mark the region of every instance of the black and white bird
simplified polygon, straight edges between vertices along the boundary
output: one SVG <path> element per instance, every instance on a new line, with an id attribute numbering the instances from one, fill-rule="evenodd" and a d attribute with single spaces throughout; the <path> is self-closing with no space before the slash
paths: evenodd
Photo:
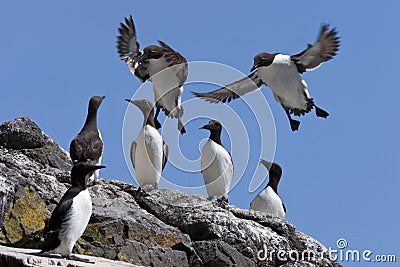
<path id="1" fill-rule="evenodd" d="M 181 104 L 181 97 L 183 93 L 183 87 L 188 75 L 188 67 L 187 60 L 179 53 L 162 41 L 158 41 L 160 46 L 154 45 L 146 46 L 142 52 L 137 40 L 135 26 L 131 15 L 130 18 L 125 18 L 125 23 L 120 23 L 119 33 L 117 47 L 120 59 L 125 61 L 131 72 L 143 82 L 147 80 L 151 81 L 153 85 L 154 98 L 157 108 L 154 120 L 156 129 L 162 128 L 157 118 L 161 108 L 168 117 L 178 119 L 178 128 L 181 134 L 184 134 L 186 131 L 181 120 L 184 110 Z"/>
<path id="2" fill-rule="evenodd" d="M 277 216 L 284 219 L 286 215 L 286 209 L 283 203 L 278 194 L 278 184 L 280 180 L 282 173 L 282 169 L 280 165 L 276 163 L 270 162 L 264 160 L 260 160 L 260 163 L 268 169 L 269 173 L 269 181 L 267 185 L 264 190 L 259 193 L 250 204 L 250 209 L 263 212 Z"/>
<path id="3" fill-rule="evenodd" d="M 151 185 L 156 189 L 160 180 L 161 174 L 168 160 L 168 145 L 162 138 L 159 132 L 157 131 L 154 120 L 154 113 L 153 104 L 148 99 L 137 100 L 125 99 L 139 108 L 142 112 L 144 116 L 144 120 L 143 127 L 139 133 L 135 141 L 132 142 L 130 151 L 131 161 L 135 170 L 137 182 L 139 183 L 140 187 L 147 185 Z"/>
<path id="4" fill-rule="evenodd" d="M 101 134 L 97 127 L 97 112 L 101 104 L 105 97 L 103 96 L 92 96 L 89 102 L 88 111 L 85 123 L 82 129 L 75 138 L 71 141 L 70 146 L 70 156 L 73 162 L 73 163 L 82 162 L 92 162 L 94 165 L 101 164 L 101 160 L 103 152 L 103 143 L 102 139 Z M 96 171 L 91 178 L 89 183 L 95 183 L 99 176 L 99 171 Z"/>
<path id="5" fill-rule="evenodd" d="M 223 146 L 221 142 L 221 135 L 222 127 L 221 123 L 215 120 L 211 120 L 208 124 L 199 129 L 205 129 L 210 131 L 210 137 L 204 145 L 201 151 L 201 169 L 209 201 L 216 197 L 218 202 L 225 204 L 228 203 L 228 194 L 234 172 L 234 165 L 230 154 Z"/>
<path id="6" fill-rule="evenodd" d="M 59 254 L 66 258 L 76 259 L 71 257 L 72 250 L 76 242 L 83 233 L 86 228 L 92 213 L 92 203 L 87 184 L 88 179 L 92 176 L 94 171 L 106 167 L 92 164 L 94 163 L 88 162 L 79 162 L 73 165 L 71 172 L 71 186 L 64 195 L 53 212 L 46 226 L 44 236 L 45 240 L 42 249 L 40 253 L 49 252 Z"/>
<path id="7" fill-rule="evenodd" d="M 300 122 L 291 118 L 291 114 L 298 116 L 302 116 L 309 112 L 315 107 L 317 116 L 325 118 L 329 115 L 326 111 L 316 106 L 313 99 L 309 94 L 306 82 L 301 78 L 300 74 L 315 69 L 324 62 L 333 58 L 338 50 L 339 46 L 339 40 L 336 29 L 329 30 L 329 25 L 323 25 L 321 29 L 317 40 L 314 45 L 308 44 L 308 48 L 298 54 L 290 56 L 278 53 L 269 54 L 271 53 L 262 52 L 254 57 L 254 64 L 251 69 L 252 73 L 248 76 L 242 79 L 227 85 L 220 89 L 206 93 L 193 92 L 194 95 L 213 103 L 224 102 L 228 102 L 254 90 L 259 88 L 264 84 L 268 86 L 273 92 L 275 100 L 281 104 L 286 113 L 289 120 L 292 131 L 298 130 Z"/>

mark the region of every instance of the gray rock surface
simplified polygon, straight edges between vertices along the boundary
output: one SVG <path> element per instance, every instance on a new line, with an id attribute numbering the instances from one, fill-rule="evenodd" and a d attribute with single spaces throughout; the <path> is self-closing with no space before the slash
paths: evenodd
<path id="1" fill-rule="evenodd" d="M 30 249 L 16 248 L 6 247 L 0 245 L 0 266 L 5 267 L 19 267 L 54 266 L 81 267 L 94 267 L 92 266 L 101 267 L 133 267 L 138 266 L 132 264 L 101 258 L 89 256 L 76 256 L 85 261 L 68 260 L 55 256 L 54 257 L 37 255 L 38 250 Z M 90 262 L 83 262 L 88 261 Z"/>
<path id="2" fill-rule="evenodd" d="M 325 247 L 311 237 L 297 231 L 290 222 L 258 212 L 240 209 L 233 206 L 222 207 L 200 196 L 190 196 L 178 191 L 163 189 L 152 190 L 147 188 L 138 193 L 133 185 L 117 181 L 100 179 L 98 184 L 90 188 L 93 204 L 93 215 L 84 234 L 75 247 L 74 253 L 89 255 L 128 262 L 134 264 L 148 266 L 330 266 L 341 266 L 330 258 L 324 253 Z M 4 245 L 29 248 L 39 248 L 43 240 L 42 236 L 45 223 L 58 201 L 69 186 L 69 174 L 71 163 L 68 154 L 49 137 L 44 134 L 36 124 L 27 118 L 20 118 L 0 125 L 0 243 Z M 282 259 L 272 252 L 280 250 L 296 255 Z M 318 259 L 294 257 L 310 251 L 317 255 Z M 4 258 L 4 254 L 0 249 L 0 259 Z"/>

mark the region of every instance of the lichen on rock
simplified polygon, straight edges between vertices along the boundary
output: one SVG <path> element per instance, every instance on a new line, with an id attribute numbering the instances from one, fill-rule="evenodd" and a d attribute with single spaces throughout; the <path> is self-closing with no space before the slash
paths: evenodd
<path id="1" fill-rule="evenodd" d="M 172 235 L 167 235 L 161 234 L 159 235 L 151 235 L 150 238 L 158 244 L 165 247 L 172 247 L 177 244 L 183 241 L 182 240 L 182 239 L 176 236 Z"/>
<path id="2" fill-rule="evenodd" d="M 10 244 L 14 244 L 22 240 L 26 237 L 31 235 L 44 229 L 45 225 L 45 221 L 49 218 L 47 209 L 43 201 L 32 186 L 28 185 L 24 187 L 20 187 L 16 194 L 15 199 L 6 213 L 4 224 L 4 230 L 6 239 L 8 240 Z"/>
<path id="3" fill-rule="evenodd" d="M 100 223 L 89 223 L 83 234 L 83 235 L 87 240 L 87 238 L 91 238 L 94 241 L 96 241 L 104 245 L 110 245 L 110 243 L 104 235 L 102 235 L 102 233 L 100 230 Z"/>

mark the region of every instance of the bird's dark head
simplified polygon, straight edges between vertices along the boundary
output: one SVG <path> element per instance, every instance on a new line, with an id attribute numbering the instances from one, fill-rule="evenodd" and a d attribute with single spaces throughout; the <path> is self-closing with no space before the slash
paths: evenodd
<path id="1" fill-rule="evenodd" d="M 205 129 L 210 131 L 210 132 L 214 131 L 218 131 L 221 132 L 222 128 L 222 126 L 220 122 L 216 120 L 210 120 L 208 124 L 201 127 L 200 129 Z"/>
<path id="2" fill-rule="evenodd" d="M 267 186 L 271 186 L 277 194 L 277 190 L 278 184 L 282 175 L 282 169 L 280 165 L 274 162 L 271 162 L 261 159 L 260 162 L 262 165 L 266 167 L 269 172 L 269 182 Z"/>
<path id="3" fill-rule="evenodd" d="M 101 104 L 102 102 L 105 98 L 105 96 L 93 96 L 90 98 L 89 105 L 89 110 L 92 110 L 97 111 L 97 110 Z"/>
<path id="4" fill-rule="evenodd" d="M 210 139 L 219 144 L 222 145 L 220 137 L 221 135 L 222 130 L 222 126 L 220 122 L 216 120 L 210 120 L 208 124 L 201 127 L 200 129 L 205 129 L 210 131 Z"/>
<path id="5" fill-rule="evenodd" d="M 85 189 L 88 185 L 88 181 L 95 171 L 102 168 L 106 167 L 101 165 L 96 165 L 91 162 L 78 162 L 73 165 L 73 167 L 71 171 L 71 182 L 73 186 L 76 185 L 81 185 Z"/>
<path id="6" fill-rule="evenodd" d="M 270 65 L 273 61 L 276 55 L 277 54 L 271 54 L 264 52 L 257 54 L 254 58 L 254 63 L 251 69 L 251 71 L 253 71 L 258 68 L 263 66 L 265 67 Z"/>
<path id="7" fill-rule="evenodd" d="M 127 101 L 130 103 L 131 103 L 138 107 L 142 112 L 144 116 L 144 125 L 148 124 L 156 128 L 154 121 L 154 113 L 153 104 L 150 100 L 146 99 L 132 100 L 134 99 L 124 99 Z"/>
<path id="8" fill-rule="evenodd" d="M 131 99 L 124 99 L 130 103 L 134 104 L 136 106 L 142 111 L 145 116 L 148 116 L 149 114 L 153 109 L 153 105 L 151 101 L 147 99 L 141 99 L 137 100 Z"/>
<path id="9" fill-rule="evenodd" d="M 146 47 L 145 47 L 143 51 L 143 55 L 140 58 L 140 62 L 147 61 L 145 60 L 152 59 L 158 59 L 162 57 L 163 55 L 163 50 L 161 47 L 154 45 L 150 45 Z"/>

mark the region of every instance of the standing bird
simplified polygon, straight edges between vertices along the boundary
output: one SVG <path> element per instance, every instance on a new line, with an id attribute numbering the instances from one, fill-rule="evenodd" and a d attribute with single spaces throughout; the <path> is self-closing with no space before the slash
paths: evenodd
<path id="1" fill-rule="evenodd" d="M 83 233 L 86 228 L 92 213 L 92 201 L 87 186 L 87 180 L 92 176 L 94 171 L 106 167 L 87 162 L 79 162 L 73 165 L 71 173 L 71 181 L 72 185 L 63 196 L 53 212 L 49 221 L 46 227 L 44 236 L 45 240 L 42 249 L 40 253 L 49 252 L 60 254 L 64 257 L 70 259 L 76 259 L 70 256 L 74 245 Z"/>
<path id="2" fill-rule="evenodd" d="M 298 54 L 290 56 L 278 53 L 271 54 L 263 52 L 254 57 L 254 64 L 251 69 L 252 73 L 248 76 L 242 79 L 232 83 L 220 89 L 206 93 L 201 93 L 193 92 L 194 95 L 213 103 L 230 101 L 259 88 L 264 84 L 270 87 L 273 92 L 275 100 L 281 104 L 289 120 L 292 131 L 298 130 L 300 122 L 291 118 L 291 114 L 298 116 L 304 115 L 309 112 L 315 107 L 317 116 L 325 118 L 329 115 L 326 111 L 316 106 L 308 91 L 306 82 L 301 78 L 300 74 L 316 68 L 324 62 L 329 60 L 335 56 L 339 46 L 339 40 L 336 29 L 329 30 L 327 25 L 323 25 L 320 31 L 318 39 L 314 45 L 308 44 L 308 48 Z"/>
<path id="3" fill-rule="evenodd" d="M 135 26 L 131 15 L 130 18 L 125 18 L 125 23 L 120 23 L 119 33 L 117 47 L 120 59 L 125 61 L 132 73 L 143 83 L 147 80 L 151 81 L 153 85 L 154 98 L 157 108 L 154 120 L 156 129 L 162 128 L 157 118 L 161 108 L 169 118 L 178 118 L 178 128 L 181 134 L 187 133 L 181 120 L 184 110 L 181 104 L 181 97 L 183 93 L 183 87 L 188 75 L 188 65 L 186 59 L 179 53 L 162 41 L 158 41 L 161 46 L 153 45 L 146 46 L 142 52 L 137 40 Z"/>
<path id="4" fill-rule="evenodd" d="M 209 200 L 211 200 L 215 197 L 217 197 L 217 201 L 224 204 L 228 203 L 228 194 L 234 171 L 234 165 L 231 156 L 228 151 L 226 151 L 221 142 L 220 135 L 221 137 L 222 125 L 217 120 L 213 120 L 199 129 L 205 129 L 210 131 L 210 136 L 208 140 L 204 145 L 201 151 L 201 170 L 204 180 Z"/>
<path id="5" fill-rule="evenodd" d="M 168 160 L 168 146 L 162 138 L 159 132 L 157 131 L 154 120 L 154 113 L 153 104 L 148 99 L 136 100 L 127 99 L 125 100 L 137 106 L 142 112 L 144 116 L 144 120 L 143 127 L 135 141 L 132 142 L 130 152 L 132 164 L 135 170 L 137 180 L 140 186 L 142 187 L 149 184 L 154 186 L 154 188 L 158 188 L 158 184 L 160 180 L 161 174 Z"/>
<path id="6" fill-rule="evenodd" d="M 70 146 L 70 156 L 73 162 L 73 163 L 80 162 L 92 162 L 94 165 L 101 164 L 101 160 L 103 151 L 103 143 L 102 139 L 101 134 L 97 127 L 97 113 L 98 109 L 105 97 L 106 96 L 92 96 L 89 102 L 88 111 L 86 120 L 84 125 L 82 129 L 75 138 L 71 141 Z M 96 171 L 90 179 L 89 183 L 95 183 L 99 176 L 99 171 Z"/>
<path id="7" fill-rule="evenodd" d="M 265 213 L 271 214 L 284 219 L 286 215 L 286 209 L 282 201 L 278 195 L 278 184 L 280 180 L 282 173 L 282 169 L 280 165 L 276 163 L 269 162 L 264 160 L 260 160 L 260 163 L 264 165 L 268 169 L 269 173 L 269 181 L 267 185 L 264 190 L 259 193 L 250 204 L 250 209 L 258 211 L 267 212 Z"/>

